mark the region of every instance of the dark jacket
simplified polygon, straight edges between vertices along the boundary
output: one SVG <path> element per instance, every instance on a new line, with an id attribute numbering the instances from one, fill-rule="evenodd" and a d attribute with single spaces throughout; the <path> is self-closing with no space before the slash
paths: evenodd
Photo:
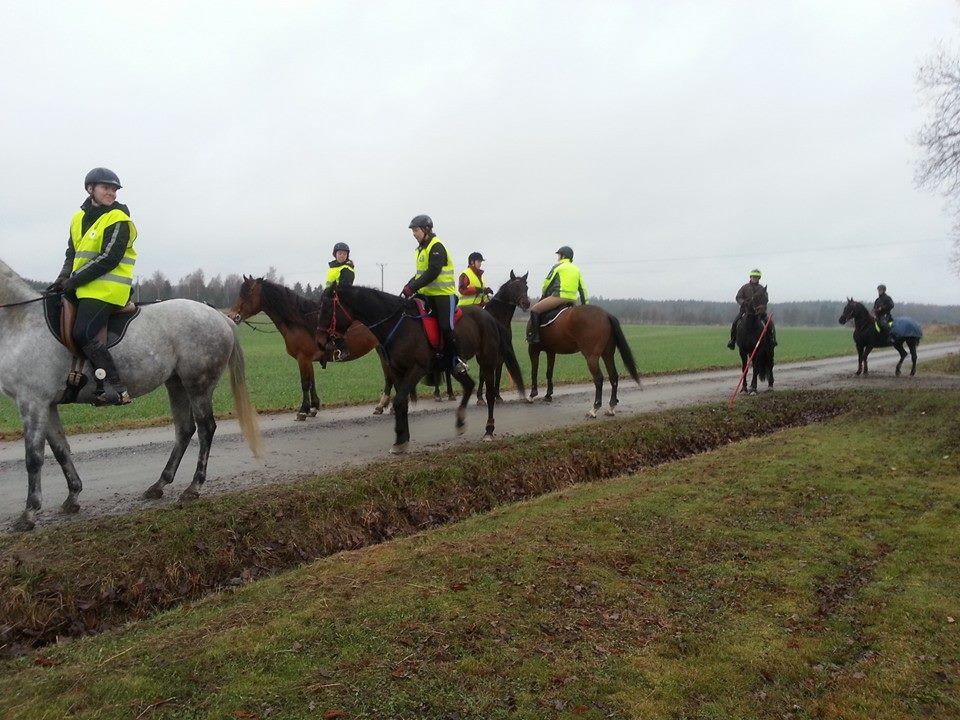
<path id="1" fill-rule="evenodd" d="M 124 220 L 105 227 L 101 254 L 81 267 L 74 276 L 78 286 L 84 285 L 115 269 L 123 258 L 130 238 L 130 224 Z M 129 216 L 130 212 L 126 205 L 116 202 L 110 206 L 94 206 L 89 196 L 81 206 L 84 216 L 81 226 L 81 233 L 85 233 L 98 218 L 113 209 L 120 209 Z M 68 244 L 63 265 L 57 280 L 71 277 L 75 254 L 72 238 L 68 236 Z"/>
<path id="2" fill-rule="evenodd" d="M 335 268 L 342 265 L 344 269 L 340 271 L 338 283 L 340 287 L 349 287 L 353 285 L 355 279 L 354 264 L 351 260 L 347 259 L 344 263 L 340 263 L 335 260 L 329 262 L 329 268 Z"/>
<path id="3" fill-rule="evenodd" d="M 428 259 L 428 269 L 418 278 L 411 278 L 408 284 L 415 292 L 434 281 L 447 263 L 447 252 L 441 241 L 437 242 L 431 250 Z M 434 239 L 431 235 L 418 245 L 422 249 Z"/>
<path id="4" fill-rule="evenodd" d="M 876 316 L 889 315 L 892 311 L 894 307 L 894 302 L 888 294 L 884 293 L 877 297 L 874 304 L 874 312 Z"/>
<path id="5" fill-rule="evenodd" d="M 742 305 L 746 302 L 752 300 L 755 294 L 762 292 L 763 289 L 760 283 L 750 283 L 748 282 L 741 287 L 738 291 L 735 299 L 738 305 Z"/>

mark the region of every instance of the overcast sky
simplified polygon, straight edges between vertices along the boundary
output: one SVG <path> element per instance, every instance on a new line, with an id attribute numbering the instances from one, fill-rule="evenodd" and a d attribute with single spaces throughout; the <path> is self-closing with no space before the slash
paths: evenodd
<path id="1" fill-rule="evenodd" d="M 913 85 L 917 66 L 940 42 L 957 38 L 958 4 L 950 1 L 698 2 L 270 2 L 56 3 L 8 0 L 0 4 L 0 168 L 0 257 L 24 275 L 52 279 L 61 264 L 69 219 L 84 197 L 81 178 L 94 165 L 116 169 L 139 232 L 137 274 L 162 270 L 174 279 L 200 266 L 209 274 L 261 273 L 274 264 L 290 284 L 322 281 L 334 241 L 350 243 L 361 283 L 379 285 L 377 262 L 386 262 L 386 289 L 399 290 L 414 268 L 409 218 L 426 211 L 461 268 L 471 250 L 483 251 L 493 286 L 513 268 L 542 279 L 559 244 L 572 245 L 592 293 L 616 297 L 730 299 L 755 264 L 764 271 L 773 300 L 870 297 L 881 280 L 898 301 L 960 302 L 960 281 L 949 265 L 948 221 L 940 198 L 913 189 L 914 134 L 922 118 Z"/>

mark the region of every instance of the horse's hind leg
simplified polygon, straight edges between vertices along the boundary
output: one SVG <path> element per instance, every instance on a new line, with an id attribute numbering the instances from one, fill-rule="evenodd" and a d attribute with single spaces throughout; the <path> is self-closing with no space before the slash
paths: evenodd
<path id="1" fill-rule="evenodd" d="M 164 487 L 173 481 L 188 445 L 197 428 L 190 405 L 189 397 L 179 378 L 175 376 L 169 379 L 166 383 L 174 426 L 175 437 L 174 446 L 159 479 L 144 492 L 143 497 L 147 499 L 160 499 L 163 495 Z"/>
<path id="2" fill-rule="evenodd" d="M 313 373 L 312 360 L 298 355 L 297 360 L 299 368 L 301 385 L 302 399 L 301 405 L 297 412 L 296 421 L 304 421 L 309 413 L 311 408 L 310 399 L 310 390 L 311 378 Z"/>
<path id="3" fill-rule="evenodd" d="M 42 506 L 41 473 L 43 463 L 50 406 L 39 402 L 22 402 L 18 404 L 22 420 L 25 451 L 25 461 L 28 478 L 28 491 L 25 508 L 20 517 L 13 525 L 14 531 L 23 531 L 32 530 L 35 526 L 34 513 Z"/>
<path id="4" fill-rule="evenodd" d="M 599 357 L 595 355 L 586 357 L 590 373 L 594 381 L 595 389 L 595 398 L 592 408 L 587 412 L 586 417 L 591 418 L 596 418 L 598 409 L 602 406 L 602 394 L 603 376 L 599 367 Z"/>
<path id="5" fill-rule="evenodd" d="M 199 444 L 199 452 L 196 470 L 192 482 L 179 496 L 179 501 L 186 501 L 196 499 L 199 495 L 202 486 L 206 479 L 207 466 L 213 438 L 216 428 L 212 399 L 213 393 L 213 386 L 190 395 L 190 406 L 197 429 Z"/>
<path id="6" fill-rule="evenodd" d="M 537 379 L 539 364 L 539 359 L 540 351 L 534 349 L 534 345 L 528 345 L 528 350 L 531 366 L 531 387 L 528 402 L 533 402 L 533 399 L 538 396 Z"/>
<path id="7" fill-rule="evenodd" d="M 614 356 L 613 349 L 612 349 L 603 355 L 604 366 L 606 368 L 611 387 L 611 394 L 609 406 L 605 413 L 608 416 L 615 416 L 615 409 L 618 404 L 618 382 L 619 378 Z"/>
<path id="8" fill-rule="evenodd" d="M 67 483 L 68 495 L 61 507 L 62 511 L 69 514 L 78 512 L 80 508 L 78 496 L 82 489 L 82 482 L 73 462 L 70 447 L 57 409 L 55 406 L 50 409 L 47 433 L 47 440 L 52 450 L 54 455 L 62 470 Z"/>
<path id="9" fill-rule="evenodd" d="M 460 435 L 464 433 L 466 429 L 466 408 L 475 388 L 475 384 L 471 377 L 465 372 L 456 378 L 461 385 L 463 394 L 457 409 L 455 426 L 457 434 Z M 487 413 L 492 413 L 492 406 L 490 406 Z"/>
<path id="10" fill-rule="evenodd" d="M 315 376 L 316 375 L 313 363 L 311 361 L 310 366 L 310 406 L 309 415 L 312 417 L 316 417 L 321 406 L 321 402 L 317 390 Z"/>
<path id="11" fill-rule="evenodd" d="M 547 364 L 546 373 L 547 391 L 544 397 L 544 402 L 551 402 L 552 400 L 554 387 L 553 384 L 553 375 L 556 357 L 556 353 L 547 351 Z"/>
<path id="12" fill-rule="evenodd" d="M 895 373 L 896 377 L 901 375 L 901 368 L 904 361 L 907 356 L 907 352 L 904 350 L 902 341 L 898 341 L 893 343 L 894 347 L 897 351 L 900 356 L 900 358 L 896 366 Z"/>
<path id="13" fill-rule="evenodd" d="M 495 428 L 494 410 L 497 399 L 495 372 L 490 366 L 493 363 L 484 363 L 480 368 L 480 383 L 485 383 L 488 417 L 483 440 L 487 441 L 492 440 Z"/>
<path id="14" fill-rule="evenodd" d="M 917 353 L 918 339 L 912 338 L 907 340 L 910 353 L 912 364 L 910 376 L 915 376 L 916 372 L 917 360 Z"/>

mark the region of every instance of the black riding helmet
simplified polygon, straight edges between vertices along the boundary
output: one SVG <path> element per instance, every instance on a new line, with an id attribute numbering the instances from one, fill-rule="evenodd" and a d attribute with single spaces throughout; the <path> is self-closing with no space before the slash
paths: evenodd
<path id="1" fill-rule="evenodd" d="M 85 177 L 84 184 L 85 190 L 89 185 L 103 184 L 112 185 L 119 189 L 122 188 L 118 175 L 110 169 L 101 167 L 97 167 L 88 172 Z"/>
<path id="2" fill-rule="evenodd" d="M 561 246 L 555 253 L 559 255 L 568 259 L 572 261 L 574 257 L 574 253 L 571 247 L 567 246 Z"/>
<path id="3" fill-rule="evenodd" d="M 413 218 L 408 226 L 410 229 L 417 228 L 421 228 L 428 231 L 432 230 L 433 226 L 433 222 L 429 215 L 422 214 Z"/>
<path id="4" fill-rule="evenodd" d="M 332 253 L 335 258 L 337 251 L 346 251 L 349 256 L 350 250 L 349 246 L 343 242 L 339 242 L 334 245 Z"/>
<path id="5" fill-rule="evenodd" d="M 468 264 L 475 261 L 479 261 L 484 262 L 485 260 L 480 252 L 472 252 L 468 257 Z"/>
<path id="6" fill-rule="evenodd" d="M 885 293 L 887 289 L 885 284 L 882 284 L 878 285 L 877 290 L 880 292 Z"/>

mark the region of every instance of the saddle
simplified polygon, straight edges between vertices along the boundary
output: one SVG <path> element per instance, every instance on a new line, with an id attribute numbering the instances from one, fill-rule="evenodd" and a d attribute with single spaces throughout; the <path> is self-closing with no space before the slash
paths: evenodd
<path id="1" fill-rule="evenodd" d="M 540 317 L 539 327 L 542 328 L 548 326 L 557 320 L 562 314 L 570 309 L 573 305 L 563 305 L 543 313 Z"/>
<path id="2" fill-rule="evenodd" d="M 438 352 L 443 349 L 442 341 L 442 337 L 437 319 L 427 308 L 424 302 L 418 298 L 415 299 L 420 318 L 429 343 L 434 350 Z M 462 315 L 462 309 L 459 307 L 455 310 L 454 319 L 455 324 L 459 321 Z"/>
<path id="3" fill-rule="evenodd" d="M 86 382 L 83 369 L 86 359 L 75 345 L 72 335 L 76 319 L 77 307 L 73 302 L 61 295 L 46 296 L 43 304 L 46 324 L 52 335 L 69 350 L 72 356 L 71 369 L 67 376 L 66 387 L 60 402 L 73 402 Z M 113 347 L 122 340 L 130 324 L 140 314 L 140 307 L 130 300 L 125 306 L 116 308 L 111 315 L 106 326 L 96 338 L 107 348 Z"/>

